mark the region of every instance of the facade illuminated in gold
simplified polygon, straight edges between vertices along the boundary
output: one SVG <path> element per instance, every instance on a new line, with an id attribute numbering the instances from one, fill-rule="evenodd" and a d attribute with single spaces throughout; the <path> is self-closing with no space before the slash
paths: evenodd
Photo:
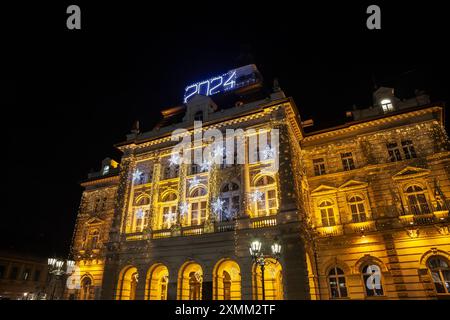
<path id="1" fill-rule="evenodd" d="M 196 96 L 185 105 L 163 111 L 163 122 L 150 132 L 141 132 L 136 128 L 118 147 L 123 153 L 120 165 L 106 158 L 100 171 L 82 183 L 84 190 L 72 248 L 73 257 L 80 269 L 80 289 L 68 290 L 68 295 L 78 299 L 157 300 L 175 299 L 192 300 L 219 300 L 262 299 L 261 270 L 254 265 L 249 253 L 250 241 L 260 239 L 266 252 L 276 239 L 283 247 L 280 261 L 268 264 L 264 272 L 265 299 L 431 299 L 448 297 L 450 293 L 450 242 L 448 210 L 450 193 L 448 140 L 443 124 L 444 105 L 430 103 L 424 94 L 400 102 L 388 88 L 380 88 L 374 95 L 374 107 L 352 111 L 353 121 L 342 126 L 320 131 L 307 132 L 306 123 L 301 121 L 295 103 L 278 89 L 265 99 L 242 103 L 230 108 L 220 108 L 208 97 Z M 203 120 L 203 129 L 238 129 L 279 130 L 279 171 L 270 175 L 263 170 L 273 159 L 238 165 L 213 165 L 207 169 L 194 165 L 173 165 L 170 161 L 172 149 L 171 133 L 179 127 L 192 131 L 194 120 Z M 213 215 L 212 204 L 219 197 L 227 215 Z M 253 201 L 251 195 L 260 192 L 260 199 Z M 245 131 L 247 139 L 252 131 Z"/>

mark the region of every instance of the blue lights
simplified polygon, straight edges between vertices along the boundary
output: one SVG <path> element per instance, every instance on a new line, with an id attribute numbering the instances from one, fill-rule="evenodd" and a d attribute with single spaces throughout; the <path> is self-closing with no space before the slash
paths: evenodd
<path id="1" fill-rule="evenodd" d="M 185 88 L 184 100 L 182 101 L 185 103 L 196 94 L 208 96 L 226 92 L 258 82 L 258 71 L 254 65 L 248 65 L 243 67 L 229 71 L 223 75 L 214 77 L 210 79 L 195 83 L 190 85 Z"/>

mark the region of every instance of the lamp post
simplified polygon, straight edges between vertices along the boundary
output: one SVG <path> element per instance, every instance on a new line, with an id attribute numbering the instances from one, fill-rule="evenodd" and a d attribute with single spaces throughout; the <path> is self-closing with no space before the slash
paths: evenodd
<path id="1" fill-rule="evenodd" d="M 262 242 L 256 240 L 251 243 L 249 250 L 251 256 L 255 264 L 260 267 L 261 271 L 262 283 L 262 300 L 265 300 L 265 281 L 264 276 L 265 266 L 271 264 L 277 264 L 280 257 L 281 251 L 281 245 L 275 241 L 271 247 L 272 255 L 265 255 L 262 251 Z M 271 258 L 275 259 L 275 263 L 268 259 Z"/>
<path id="2" fill-rule="evenodd" d="M 63 276 L 67 275 L 71 273 L 75 264 L 75 261 L 69 260 L 61 260 L 54 258 L 48 258 L 48 271 L 50 275 L 50 281 L 53 280 L 53 276 L 55 278 L 52 292 L 50 299 L 53 300 L 55 295 L 56 288 L 56 284 L 55 281 L 60 279 Z M 64 284 L 63 287 L 64 289 Z"/>

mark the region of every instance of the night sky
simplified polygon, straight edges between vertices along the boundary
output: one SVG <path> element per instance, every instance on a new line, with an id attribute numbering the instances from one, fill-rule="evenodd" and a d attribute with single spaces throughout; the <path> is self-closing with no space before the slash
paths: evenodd
<path id="1" fill-rule="evenodd" d="M 423 89 L 431 95 L 433 101 L 449 101 L 448 60 L 445 44 L 448 40 L 442 8 L 425 8 L 411 4 L 383 9 L 383 31 L 368 31 L 365 27 L 365 5 L 343 4 L 290 7 L 280 2 L 247 4 L 228 2 L 214 2 L 215 6 L 180 6 L 174 2 L 163 8 L 107 3 L 96 7 L 88 3 L 75 1 L 68 3 L 21 5 L 8 27 L 6 64 L 11 72 L 2 99 L 3 139 L 6 143 L 3 170 L 7 177 L 4 194 L 7 204 L 1 212 L 0 233 L 0 249 L 31 253 L 45 257 L 51 255 L 67 256 L 82 190 L 79 184 L 91 169 L 99 170 L 101 160 L 108 156 L 120 160 L 120 155 L 112 145 L 123 140 L 134 120 L 140 120 L 143 130 L 150 130 L 157 120 L 161 109 L 180 104 L 186 85 L 249 63 L 255 63 L 269 88 L 275 76 L 285 93 L 294 98 L 303 120 L 313 118 L 317 129 L 345 121 L 345 110 L 371 105 L 374 84 L 395 87 L 399 97 L 412 96 L 415 89 Z M 65 9 L 70 4 L 79 4 L 82 11 L 82 29 L 78 31 L 67 30 Z"/>

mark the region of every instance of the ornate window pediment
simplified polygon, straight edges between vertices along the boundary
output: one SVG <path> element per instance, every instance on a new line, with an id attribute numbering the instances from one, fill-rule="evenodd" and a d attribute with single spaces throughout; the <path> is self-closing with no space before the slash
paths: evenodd
<path id="1" fill-rule="evenodd" d="M 320 186 L 316 188 L 311 192 L 313 196 L 318 195 L 328 194 L 332 193 L 336 193 L 338 190 L 337 188 L 330 186 L 324 185 L 320 185 Z"/>
<path id="2" fill-rule="evenodd" d="M 338 189 L 341 191 L 345 191 L 359 189 L 363 189 L 368 187 L 368 183 L 366 182 L 359 181 L 355 180 L 350 180 L 345 183 L 341 185 Z"/>
<path id="3" fill-rule="evenodd" d="M 408 166 L 407 167 L 403 169 L 399 172 L 393 175 L 392 179 L 397 180 L 408 179 L 422 177 L 430 174 L 430 170 L 416 167 Z"/>
<path id="4" fill-rule="evenodd" d="M 105 221 L 97 217 L 94 217 L 90 219 L 86 222 L 86 225 L 92 226 L 101 224 Z"/>

